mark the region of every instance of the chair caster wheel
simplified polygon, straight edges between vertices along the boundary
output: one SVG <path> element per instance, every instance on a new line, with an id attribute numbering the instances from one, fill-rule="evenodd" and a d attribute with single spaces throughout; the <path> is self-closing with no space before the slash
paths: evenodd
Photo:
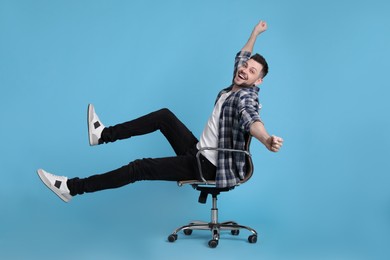
<path id="1" fill-rule="evenodd" d="M 249 243 L 256 243 L 257 241 L 257 235 L 250 235 L 248 238 Z"/>
<path id="2" fill-rule="evenodd" d="M 191 235 L 193 230 L 191 229 L 184 229 L 183 231 L 185 235 L 189 236 L 190 235 Z"/>
<path id="3" fill-rule="evenodd" d="M 238 229 L 236 230 L 231 230 L 231 234 L 234 236 L 238 236 L 240 232 Z"/>
<path id="4" fill-rule="evenodd" d="M 176 235 L 178 234 L 172 234 L 168 236 L 168 241 L 171 242 L 171 243 L 176 241 L 178 236 Z"/>
<path id="5" fill-rule="evenodd" d="M 218 245 L 218 240 L 212 239 L 214 240 L 210 240 L 208 243 L 209 247 L 212 248 L 216 248 Z"/>

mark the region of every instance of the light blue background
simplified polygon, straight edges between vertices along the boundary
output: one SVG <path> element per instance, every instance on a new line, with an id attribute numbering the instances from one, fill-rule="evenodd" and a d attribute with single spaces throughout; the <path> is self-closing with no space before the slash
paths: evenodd
<path id="1" fill-rule="evenodd" d="M 208 0 L 178 1 L 86 1 L 34 0 L 28 1 L 0 0 L 0 134 L 1 138 L 0 225 L 0 259 L 300 259 L 390 259 L 390 150 L 389 84 L 390 34 L 389 1 L 263 1 L 259 0 L 215 1 Z M 87 139 L 86 110 L 88 103 L 94 103 L 100 118 L 108 125 L 131 119 L 163 107 L 169 107 L 198 137 L 211 111 L 216 94 L 231 81 L 234 55 L 245 43 L 253 27 L 261 18 L 268 22 L 270 29 L 258 39 L 255 49 L 268 59 L 271 69 L 261 89 L 262 117 L 270 133 L 282 136 L 286 140 L 283 149 L 279 154 L 269 153 L 258 141 L 252 144 L 256 173 L 250 182 L 219 198 L 220 220 L 233 219 L 257 229 L 260 235 L 258 244 L 248 244 L 245 231 L 238 237 L 223 236 L 217 249 L 207 248 L 208 232 L 194 232 L 192 239 L 181 235 L 174 244 L 167 243 L 167 236 L 178 226 L 195 219 L 208 219 L 210 205 L 197 204 L 198 194 L 189 187 L 180 188 L 169 182 L 141 182 L 123 188 L 76 197 L 69 205 L 64 203 L 43 186 L 36 174 L 36 169 L 42 168 L 60 175 L 83 177 L 117 168 L 136 158 L 168 156 L 174 153 L 160 133 L 97 147 L 89 147 Z"/>

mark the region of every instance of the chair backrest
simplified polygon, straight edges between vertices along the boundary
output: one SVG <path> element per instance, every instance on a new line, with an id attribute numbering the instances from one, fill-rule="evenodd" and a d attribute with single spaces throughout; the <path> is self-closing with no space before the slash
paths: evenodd
<path id="1" fill-rule="evenodd" d="M 198 167 L 200 172 L 200 176 L 202 177 L 203 181 L 195 180 L 177 181 L 178 185 L 181 186 L 185 184 L 196 185 L 215 185 L 215 180 L 205 180 L 203 177 L 199 155 L 202 150 L 211 150 L 224 151 L 237 152 L 244 153 L 246 162 L 245 161 L 246 174 L 243 180 L 242 180 L 236 185 L 240 185 L 246 182 L 252 177 L 254 170 L 253 162 L 251 157 L 250 150 L 250 146 L 252 138 L 251 134 L 247 134 L 246 136 L 245 134 L 245 150 L 237 150 L 231 149 L 215 148 L 207 147 L 199 149 L 197 156 Z"/>
<path id="2" fill-rule="evenodd" d="M 252 138 L 253 137 L 249 134 L 248 133 L 245 137 L 245 150 L 247 153 L 245 154 L 246 160 L 245 166 L 246 168 L 246 174 L 244 178 L 244 179 L 239 182 L 239 185 L 244 183 L 248 181 L 252 176 L 254 171 L 254 167 L 251 154 L 250 153 L 250 146 Z"/>

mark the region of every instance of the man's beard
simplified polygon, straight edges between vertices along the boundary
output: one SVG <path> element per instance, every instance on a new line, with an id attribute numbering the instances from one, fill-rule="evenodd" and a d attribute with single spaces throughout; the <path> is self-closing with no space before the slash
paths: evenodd
<path id="1" fill-rule="evenodd" d="M 241 88 L 255 87 L 254 86 L 256 85 L 252 84 L 243 83 L 241 84 L 236 84 L 235 82 L 235 85 Z"/>

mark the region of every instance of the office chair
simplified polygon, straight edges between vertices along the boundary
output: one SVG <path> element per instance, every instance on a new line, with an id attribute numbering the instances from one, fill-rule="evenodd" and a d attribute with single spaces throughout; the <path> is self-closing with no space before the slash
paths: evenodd
<path id="1" fill-rule="evenodd" d="M 209 147 L 201 148 L 196 155 L 200 176 L 202 181 L 197 180 L 179 181 L 178 186 L 188 185 L 192 185 L 192 187 L 200 192 L 200 194 L 198 202 L 204 204 L 206 203 L 209 193 L 212 197 L 211 222 L 197 221 L 191 222 L 187 225 L 182 226 L 173 231 L 173 233 L 168 236 L 168 242 L 175 242 L 178 237 L 178 232 L 182 231 L 186 236 L 191 235 L 193 230 L 210 230 L 212 234 L 212 239 L 208 242 L 209 248 L 217 248 L 220 237 L 220 230 L 229 230 L 233 236 L 238 236 L 241 229 L 245 229 L 251 232 L 251 234 L 248 238 L 249 243 L 257 243 L 257 232 L 253 229 L 249 227 L 240 225 L 234 221 L 230 221 L 219 223 L 218 219 L 217 196 L 222 192 L 227 192 L 244 183 L 250 179 L 253 174 L 253 165 L 249 148 L 251 140 L 251 136 L 247 135 L 245 140 L 246 140 L 245 150 L 239 150 L 219 148 L 211 148 Z M 219 152 L 231 152 L 244 153 L 246 158 L 246 175 L 244 179 L 239 182 L 236 186 L 225 188 L 217 188 L 215 180 L 211 181 L 204 178 L 202 171 L 200 159 L 200 153 L 205 150 L 216 150 Z"/>

